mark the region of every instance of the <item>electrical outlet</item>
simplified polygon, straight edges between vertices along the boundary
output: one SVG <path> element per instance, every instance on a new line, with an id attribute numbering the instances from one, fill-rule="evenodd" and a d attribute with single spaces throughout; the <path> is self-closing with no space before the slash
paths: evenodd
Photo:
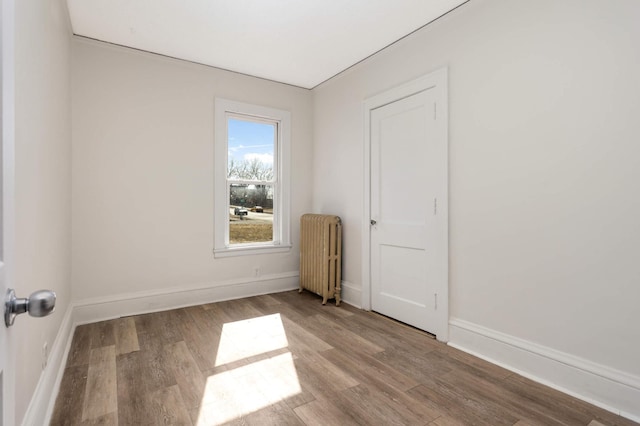
<path id="1" fill-rule="evenodd" d="M 42 349 L 42 370 L 44 370 L 45 369 L 47 365 L 49 352 L 48 349 L 48 342 L 44 342 Z"/>

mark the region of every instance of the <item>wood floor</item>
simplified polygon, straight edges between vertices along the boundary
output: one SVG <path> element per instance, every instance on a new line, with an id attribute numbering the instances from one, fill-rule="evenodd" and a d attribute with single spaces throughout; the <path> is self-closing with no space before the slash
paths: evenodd
<path id="1" fill-rule="evenodd" d="M 344 425 L 591 425 L 631 425 L 635 423 L 553 390 L 440 343 L 423 333 L 373 313 L 364 312 L 349 306 L 322 305 L 318 297 L 309 293 L 286 292 L 125 318 L 80 326 L 76 329 L 51 424 L 56 425 Z"/>

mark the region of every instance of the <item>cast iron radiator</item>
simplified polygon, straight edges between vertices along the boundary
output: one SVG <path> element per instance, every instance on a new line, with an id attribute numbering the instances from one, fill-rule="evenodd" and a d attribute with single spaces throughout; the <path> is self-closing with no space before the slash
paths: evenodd
<path id="1" fill-rule="evenodd" d="M 323 297 L 323 305 L 327 303 L 327 299 L 336 299 L 336 306 L 340 306 L 341 278 L 342 232 L 342 226 L 340 217 L 332 215 L 304 214 L 301 218 L 300 273 L 300 293 L 304 288 Z"/>

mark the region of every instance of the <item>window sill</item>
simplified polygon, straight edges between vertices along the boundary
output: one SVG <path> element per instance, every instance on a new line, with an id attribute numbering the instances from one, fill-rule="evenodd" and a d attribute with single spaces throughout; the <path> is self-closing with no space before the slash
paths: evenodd
<path id="1" fill-rule="evenodd" d="M 282 245 L 249 246 L 227 247 L 213 250 L 214 256 L 216 258 L 233 257 L 237 256 L 256 255 L 289 252 L 292 246 L 291 244 L 286 244 Z"/>

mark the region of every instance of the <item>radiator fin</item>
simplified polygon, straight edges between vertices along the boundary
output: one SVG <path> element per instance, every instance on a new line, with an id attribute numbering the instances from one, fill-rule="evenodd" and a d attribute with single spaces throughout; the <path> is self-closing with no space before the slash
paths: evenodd
<path id="1" fill-rule="evenodd" d="M 333 215 L 305 214 L 301 217 L 300 274 L 300 293 L 304 288 L 323 297 L 323 304 L 326 304 L 328 299 L 336 299 L 336 306 L 340 306 L 341 294 L 342 226 L 340 217 Z"/>

